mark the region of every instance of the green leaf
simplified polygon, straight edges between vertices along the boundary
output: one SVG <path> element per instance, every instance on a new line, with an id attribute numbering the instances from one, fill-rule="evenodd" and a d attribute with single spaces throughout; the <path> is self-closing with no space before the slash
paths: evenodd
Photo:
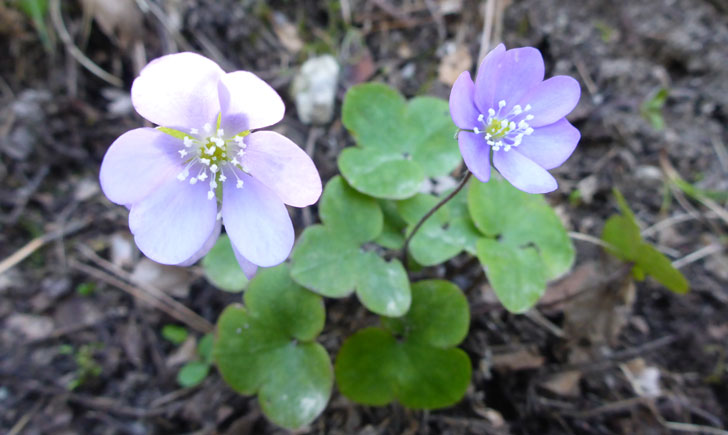
<path id="1" fill-rule="evenodd" d="M 460 154 L 452 135 L 456 129 L 451 120 L 447 101 L 431 97 L 417 97 L 408 102 L 395 90 L 381 83 L 370 83 L 354 86 L 347 92 L 342 109 L 342 121 L 355 139 L 358 146 L 345 149 L 339 156 L 338 163 L 340 171 L 352 187 L 365 194 L 379 198 L 404 199 L 413 196 L 420 188 L 425 177 L 444 175 L 452 171 L 460 162 Z"/>
<path id="2" fill-rule="evenodd" d="M 50 40 L 48 29 L 45 22 L 45 18 L 49 9 L 48 0 L 18 0 L 17 4 L 20 10 L 24 12 L 31 20 L 46 50 L 51 51 L 53 50 Z"/>
<path id="3" fill-rule="evenodd" d="M 213 334 L 209 333 L 203 336 L 198 343 L 197 348 L 197 352 L 198 356 L 202 359 L 202 361 L 208 364 L 211 364 L 213 358 L 212 354 L 214 343 L 214 338 Z"/>
<path id="4" fill-rule="evenodd" d="M 500 243 L 492 239 L 483 238 L 477 242 L 477 255 L 479 260 L 484 266 L 487 277 L 496 295 L 505 308 L 514 313 L 521 313 L 526 311 L 536 304 L 545 291 L 546 283 L 543 266 L 539 258 L 538 252 L 532 247 L 521 248 Z"/>
<path id="5" fill-rule="evenodd" d="M 429 266 L 440 264 L 452 258 L 464 250 L 474 253 L 476 240 L 482 236 L 475 227 L 467 212 L 465 200 L 467 196 L 464 192 L 460 192 L 449 202 L 444 205 L 422 225 L 410 242 L 409 249 L 412 256 L 420 265 Z M 419 194 L 411 198 L 398 202 L 398 209 L 401 215 L 409 225 L 408 234 L 425 214 L 431 210 L 441 199 L 431 195 Z"/>
<path id="6" fill-rule="evenodd" d="M 229 292 L 241 292 L 248 286 L 248 280 L 237 261 L 229 238 L 226 234 L 222 234 L 218 239 L 214 246 L 204 258 L 202 262 L 203 269 L 206 277 L 211 283 L 220 289 Z"/>
<path id="7" fill-rule="evenodd" d="M 293 250 L 291 276 L 298 283 L 315 292 L 328 297 L 346 297 L 355 291 L 362 302 L 369 310 L 382 315 L 399 316 L 408 311 L 411 300 L 410 288 L 406 272 L 398 259 L 387 262 L 373 252 L 374 246 L 371 242 L 381 234 L 383 226 L 383 214 L 376 201 L 351 189 L 341 177 L 334 177 L 326 186 L 321 201 L 321 214 L 324 225 L 312 225 L 304 231 Z"/>
<path id="8" fill-rule="evenodd" d="M 652 126 L 656 130 L 662 130 L 665 124 L 662 111 L 669 95 L 669 90 L 666 88 L 660 88 L 644 101 L 640 107 L 640 111 L 642 115 Z"/>
<path id="9" fill-rule="evenodd" d="M 648 275 L 652 277 L 671 291 L 682 294 L 686 293 L 689 289 L 689 283 L 681 272 L 673 267 L 669 259 L 643 239 L 635 217 L 621 193 L 614 188 L 614 192 L 622 215 L 613 215 L 606 221 L 602 234 L 602 240 L 609 245 L 605 249 L 611 254 L 623 261 L 633 264 L 632 274 L 636 280 L 641 281 Z"/>
<path id="10" fill-rule="evenodd" d="M 178 325 L 170 324 L 166 324 L 162 329 L 162 336 L 167 340 L 176 345 L 180 344 L 186 340 L 188 336 L 188 331 L 185 327 Z"/>
<path id="11" fill-rule="evenodd" d="M 470 214 L 477 229 L 487 237 L 477 241 L 477 255 L 484 268 L 497 296 L 507 309 L 516 312 L 524 312 L 536 303 L 545 290 L 546 281 L 561 277 L 574 263 L 575 251 L 561 220 L 541 195 L 535 195 L 522 192 L 498 177 L 493 177 L 488 183 L 472 182 L 467 197 Z"/>
<path id="12" fill-rule="evenodd" d="M 402 248 L 405 240 L 404 233 L 407 224 L 400 216 L 397 210 L 397 202 L 389 200 L 379 200 L 378 202 L 383 213 L 384 217 L 382 233 L 374 240 L 379 245 L 392 250 L 398 250 Z"/>
<path id="13" fill-rule="evenodd" d="M 206 378 L 209 373 L 210 367 L 208 363 L 197 361 L 192 361 L 185 364 L 180 370 L 177 375 L 177 381 L 180 386 L 185 387 L 192 387 L 200 384 Z"/>
<path id="14" fill-rule="evenodd" d="M 213 352 L 215 361 L 224 380 L 236 391 L 242 394 L 257 394 L 263 412 L 271 421 L 285 428 L 296 429 L 308 424 L 322 412 L 330 396 L 333 383 L 333 375 L 330 359 L 325 349 L 315 340 L 324 327 L 325 313 L 321 298 L 291 281 L 288 268 L 285 264 L 274 268 L 262 270 L 251 282 L 248 290 L 244 295 L 245 306 L 235 305 L 227 307 L 218 320 L 218 333 Z"/>
<path id="15" fill-rule="evenodd" d="M 337 384 L 342 394 L 359 403 L 370 405 L 384 405 L 396 399 L 409 408 L 420 409 L 435 409 L 450 406 L 456 403 L 464 396 L 471 377 L 471 363 L 466 353 L 453 347 L 460 343 L 467 334 L 469 323 L 469 314 L 467 301 L 460 290 L 449 282 L 437 280 L 417 282 L 412 287 L 413 298 L 411 310 L 405 316 L 398 319 L 382 318 L 383 328 L 373 327 L 358 331 L 344 342 L 336 359 L 335 369 Z"/>

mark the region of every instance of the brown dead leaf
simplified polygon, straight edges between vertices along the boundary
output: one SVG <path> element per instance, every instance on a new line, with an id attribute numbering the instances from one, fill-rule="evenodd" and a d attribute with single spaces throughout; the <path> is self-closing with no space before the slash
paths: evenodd
<path id="1" fill-rule="evenodd" d="M 182 365 L 196 357 L 197 342 L 196 338 L 190 335 L 187 339 L 168 356 L 166 360 L 166 366 L 170 368 Z"/>
<path id="2" fill-rule="evenodd" d="M 42 316 L 19 313 L 14 313 L 5 322 L 3 329 L 3 333 L 9 333 L 9 335 L 19 335 L 28 340 L 39 340 L 48 337 L 54 331 L 55 327 L 53 320 L 46 316 Z"/>
<path id="3" fill-rule="evenodd" d="M 533 369 L 543 366 L 545 360 L 543 356 L 538 353 L 535 349 L 527 348 L 522 348 L 511 352 L 493 355 L 492 362 L 493 367 L 497 370 L 515 371 Z"/>
<path id="4" fill-rule="evenodd" d="M 304 45 L 298 33 L 296 26 L 291 23 L 283 13 L 278 12 L 274 12 L 272 16 L 272 23 L 274 32 L 285 49 L 291 53 L 295 54 L 301 51 Z"/>
<path id="5" fill-rule="evenodd" d="M 131 276 L 132 280 L 140 285 L 145 285 L 153 287 L 173 296 L 183 298 L 188 295 L 190 287 L 191 275 L 186 269 L 178 267 L 162 265 L 154 262 L 146 258 L 142 258 L 137 264 L 134 269 Z"/>
<path id="6" fill-rule="evenodd" d="M 135 42 L 141 39 L 142 31 L 143 16 L 137 5 L 135 0 L 81 0 L 82 5 L 85 13 L 93 17 L 102 31 L 110 38 L 118 41 L 118 45 L 124 50 L 130 49 Z"/>
<path id="7" fill-rule="evenodd" d="M 577 267 L 566 276 L 550 284 L 541 300 L 539 302 L 539 307 L 545 307 L 553 311 L 561 311 L 571 298 L 594 283 L 594 278 L 598 275 L 596 262 L 587 262 Z"/>
<path id="8" fill-rule="evenodd" d="M 472 67 L 473 61 L 468 49 L 465 45 L 456 45 L 453 43 L 447 47 L 447 52 L 443 57 L 438 68 L 438 79 L 442 82 L 449 86 L 452 86 L 460 74 L 464 71 L 468 71 Z"/>
<path id="9" fill-rule="evenodd" d="M 582 377 L 581 371 L 567 371 L 565 372 L 557 373 L 549 378 L 541 384 L 541 387 L 557 395 L 569 397 L 577 397 L 581 395 L 580 385 L 579 383 Z"/>

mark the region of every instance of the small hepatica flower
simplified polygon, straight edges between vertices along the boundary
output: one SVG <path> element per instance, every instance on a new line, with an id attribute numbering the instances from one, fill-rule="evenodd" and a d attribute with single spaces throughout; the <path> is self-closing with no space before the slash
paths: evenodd
<path id="1" fill-rule="evenodd" d="M 164 264 L 188 265 L 198 260 L 214 245 L 223 224 L 232 242 L 237 259 L 247 275 L 252 275 L 258 266 L 274 266 L 288 258 L 294 239 L 293 226 L 285 205 L 304 207 L 317 201 L 321 193 L 321 180 L 310 157 L 292 141 L 275 132 L 255 130 L 275 124 L 283 118 L 285 107 L 276 91 L 252 73 L 244 71 L 226 73 L 213 61 L 194 53 L 180 53 L 162 57 L 149 63 L 135 80 L 131 92 L 133 106 L 140 115 L 160 127 L 134 129 L 120 136 L 107 151 L 101 167 L 100 180 L 103 191 L 111 201 L 130 208 L 129 225 L 139 249 L 151 259 Z"/>
<path id="2" fill-rule="evenodd" d="M 453 85 L 449 102 L 452 119 L 461 130 L 458 135 L 459 147 L 467 168 L 481 181 L 486 182 L 490 179 L 491 155 L 495 167 L 503 177 L 520 190 L 531 193 L 545 193 L 557 189 L 557 182 L 547 170 L 560 166 L 573 152 L 580 138 L 580 132 L 564 118 L 575 107 L 580 97 L 580 87 L 577 81 L 567 76 L 556 76 L 544 81 L 544 64 L 541 54 L 537 49 L 529 47 L 507 50 L 501 43 L 487 55 L 481 64 L 474 84 L 468 71 L 462 73 Z"/>

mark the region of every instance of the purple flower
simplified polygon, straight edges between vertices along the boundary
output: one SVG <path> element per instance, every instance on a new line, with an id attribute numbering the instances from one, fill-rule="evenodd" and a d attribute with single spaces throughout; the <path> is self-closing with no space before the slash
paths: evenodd
<path id="1" fill-rule="evenodd" d="M 283 118 L 285 107 L 276 91 L 255 75 L 245 71 L 226 73 L 213 61 L 193 53 L 179 53 L 158 58 L 147 65 L 133 83 L 131 94 L 134 107 L 141 116 L 163 128 L 138 128 L 121 135 L 109 148 L 101 165 L 100 182 L 105 194 L 112 202 L 130 207 L 129 225 L 138 247 L 149 258 L 163 264 L 190 265 L 207 253 L 219 235 L 223 222 L 234 248 L 235 254 L 245 273 L 251 276 L 259 266 L 274 266 L 288 258 L 294 239 L 293 226 L 285 204 L 301 207 L 316 203 L 322 191 L 320 176 L 309 156 L 292 141 L 274 131 L 254 131 L 275 124 Z"/>
<path id="2" fill-rule="evenodd" d="M 502 176 L 517 188 L 528 193 L 545 193 L 557 189 L 557 182 L 547 170 L 561 165 L 573 152 L 580 138 L 580 132 L 564 118 L 578 103 L 581 91 L 577 81 L 567 76 L 556 76 L 544 81 L 544 63 L 541 54 L 536 48 L 529 47 L 506 50 L 504 45 L 500 44 L 487 55 L 481 64 L 474 84 L 468 71 L 462 73 L 453 85 L 449 102 L 452 119 L 461 130 L 458 135 L 459 147 L 467 168 L 481 181 L 486 183 L 490 177 L 490 157 L 492 152 L 493 164 Z"/>

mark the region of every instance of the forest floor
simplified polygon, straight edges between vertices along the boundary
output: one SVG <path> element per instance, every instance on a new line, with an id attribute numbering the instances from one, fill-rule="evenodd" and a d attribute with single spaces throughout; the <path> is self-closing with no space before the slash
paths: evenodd
<path id="1" fill-rule="evenodd" d="M 50 44 L 44 47 L 30 21 L 7 2 L 0 3 L 0 259 L 0 294 L 0 432 L 32 434 L 282 433 L 262 416 L 256 399 L 233 393 L 215 371 L 198 387 L 180 388 L 175 378 L 181 364 L 194 356 L 194 342 L 223 309 L 241 296 L 219 291 L 205 280 L 200 268 L 165 268 L 143 259 L 130 240 L 126 210 L 107 201 L 98 187 L 99 165 L 114 138 L 144 122 L 131 108 L 128 90 L 141 65 L 166 52 L 194 50 L 214 59 L 227 70 L 251 70 L 272 84 L 287 102 L 286 118 L 275 128 L 311 152 L 324 181 L 336 174 L 336 155 L 353 141 L 340 122 L 340 104 L 348 87 L 363 81 L 384 81 L 409 97 L 424 94 L 447 98 L 454 75 L 465 69 L 475 70 L 482 44 L 485 2 L 470 0 L 395 0 L 302 1 L 219 0 L 133 1 L 113 15 L 97 12 L 94 21 L 85 21 L 82 6 L 104 1 L 62 2 L 61 17 L 71 39 L 89 59 L 121 80 L 117 86 L 92 75 L 70 54 L 49 17 Z M 428 412 L 406 410 L 402 406 L 370 407 L 355 405 L 335 391 L 328 408 L 304 433 L 351 434 L 626 434 L 717 433 L 728 426 L 728 262 L 725 251 L 728 179 L 728 9 L 720 0 L 585 1 L 581 0 L 499 0 L 491 45 L 502 40 L 508 47 L 535 46 L 543 52 L 548 75 L 569 74 L 582 83 L 582 99 L 569 118 L 583 134 L 574 156 L 554 172 L 561 188 L 546 196 L 575 236 L 577 262 L 572 273 L 549 286 L 545 297 L 530 315 L 511 315 L 497 303 L 479 265 L 463 257 L 421 275 L 446 277 L 461 283 L 471 305 L 471 331 L 462 346 L 474 362 L 472 383 L 464 399 L 452 408 Z M 617 210 L 612 188 L 621 190 L 644 228 L 644 236 L 674 260 L 691 284 L 688 295 L 675 295 L 651 280 L 634 283 L 583 235 L 599 237 L 605 220 Z M 312 127 L 300 122 L 289 86 L 300 64 L 312 55 L 332 53 L 342 66 L 333 122 Z M 326 301 L 328 322 L 321 341 L 332 352 L 357 327 L 374 320 L 353 298 Z M 160 336 L 163 325 L 180 322 L 168 314 L 169 306 L 140 299 L 150 285 L 163 290 L 168 298 L 196 313 L 188 341 L 177 347 Z M 669 92 L 663 108 L 646 117 L 643 108 L 663 88 Z M 315 206 L 308 212 L 292 211 L 297 232 L 317 217 Z M 697 188 L 691 195 L 675 185 L 675 173 Z"/>

